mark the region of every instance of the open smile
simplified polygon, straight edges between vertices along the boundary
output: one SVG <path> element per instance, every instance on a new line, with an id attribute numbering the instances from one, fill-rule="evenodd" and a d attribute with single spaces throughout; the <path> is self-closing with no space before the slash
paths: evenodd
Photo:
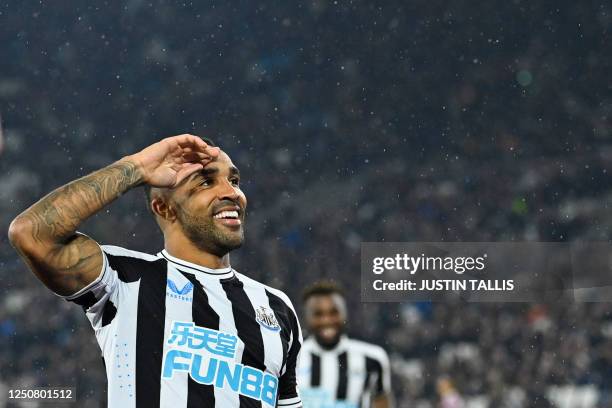
<path id="1" fill-rule="evenodd" d="M 222 209 L 217 212 L 213 215 L 213 219 L 215 219 L 215 221 L 227 226 L 240 226 L 242 223 L 241 218 L 240 220 L 241 211 L 239 207 L 229 209 L 229 208 Z"/>

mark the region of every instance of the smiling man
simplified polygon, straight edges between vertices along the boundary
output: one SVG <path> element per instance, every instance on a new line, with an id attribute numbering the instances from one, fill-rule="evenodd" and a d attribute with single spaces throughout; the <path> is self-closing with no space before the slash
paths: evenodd
<path id="1" fill-rule="evenodd" d="M 387 408 L 391 406 L 391 393 L 389 360 L 385 351 L 379 346 L 349 338 L 345 333 L 347 314 L 346 305 L 342 290 L 334 282 L 322 281 L 314 284 L 306 289 L 303 296 L 305 317 L 310 337 L 304 341 L 300 360 L 298 378 L 301 388 L 303 402 L 305 408 L 353 408 L 362 407 Z"/>
<path id="2" fill-rule="evenodd" d="M 231 267 L 229 253 L 243 244 L 247 200 L 240 188 L 240 172 L 225 152 L 196 136 L 180 135 L 164 139 L 107 167 L 57 189 L 23 212 L 10 224 L 9 235 L 11 242 L 38 278 L 55 293 L 83 307 L 93 327 L 102 352 L 108 376 L 108 407 L 170 407 L 174 408 L 215 407 L 301 407 L 296 381 L 296 365 L 302 341 L 300 328 L 294 309 L 286 295 L 240 274 Z M 145 185 L 149 206 L 164 236 L 164 249 L 156 255 L 103 245 L 76 231 L 82 223 L 128 190 L 139 185 Z"/>

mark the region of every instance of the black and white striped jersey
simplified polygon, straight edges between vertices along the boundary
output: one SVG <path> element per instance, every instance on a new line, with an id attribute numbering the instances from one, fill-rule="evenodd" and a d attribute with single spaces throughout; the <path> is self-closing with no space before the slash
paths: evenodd
<path id="1" fill-rule="evenodd" d="M 343 335 L 335 348 L 328 350 L 322 348 L 312 336 L 304 341 L 300 357 L 298 376 L 298 381 L 300 385 L 300 394 L 305 408 L 343 408 L 370 407 L 372 399 L 384 394 L 391 395 L 389 359 L 386 352 L 379 346 L 349 338 Z"/>
<path id="2" fill-rule="evenodd" d="M 213 270 L 173 257 L 164 250 L 155 256 L 105 244 L 102 248 L 104 265 L 99 277 L 87 287 L 66 298 L 82 306 L 94 329 L 104 359 L 108 381 L 108 406 L 125 408 L 158 407 L 185 408 L 280 407 L 289 408 L 302 407 L 296 383 L 296 365 L 302 342 L 300 326 L 291 302 L 285 294 L 253 280 L 230 268 Z"/>

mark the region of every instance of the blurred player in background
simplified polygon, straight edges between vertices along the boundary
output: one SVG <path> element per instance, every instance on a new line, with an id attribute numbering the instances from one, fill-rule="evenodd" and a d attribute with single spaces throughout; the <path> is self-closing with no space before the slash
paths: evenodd
<path id="1" fill-rule="evenodd" d="M 100 170 L 57 189 L 26 210 L 12 222 L 9 232 L 11 242 L 39 279 L 55 293 L 83 307 L 93 327 L 103 354 L 108 380 L 108 406 L 125 408 L 180 407 L 193 408 L 272 407 L 277 405 L 289 408 L 302 407 L 296 384 L 296 365 L 301 344 L 300 327 L 291 303 L 284 293 L 268 287 L 236 272 L 230 265 L 229 252 L 241 246 L 244 238 L 246 198 L 240 188 L 240 173 L 226 153 L 193 135 L 182 135 L 164 139 L 133 155 L 124 158 Z M 114 246 L 99 246 L 96 241 L 76 231 L 82 223 L 128 190 L 142 184 L 147 188 L 150 209 L 163 233 L 165 248 L 155 256 Z"/>
<path id="2" fill-rule="evenodd" d="M 346 304 L 342 290 L 334 282 L 323 281 L 314 284 L 305 290 L 303 296 L 305 320 L 310 335 L 304 342 L 301 354 L 298 377 L 304 408 L 339 408 L 360 407 L 387 408 L 391 406 L 390 368 L 387 353 L 379 346 L 349 338 L 344 334 L 347 316 Z"/>

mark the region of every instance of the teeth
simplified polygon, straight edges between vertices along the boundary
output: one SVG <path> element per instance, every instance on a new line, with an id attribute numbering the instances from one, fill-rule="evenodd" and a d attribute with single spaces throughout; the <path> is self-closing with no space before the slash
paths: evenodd
<path id="1" fill-rule="evenodd" d="M 323 337 L 331 337 L 335 335 L 336 333 L 336 329 L 334 328 L 328 327 L 321 330 L 321 335 L 322 333 Z"/>
<path id="2" fill-rule="evenodd" d="M 213 216 L 215 217 L 212 217 L 218 219 L 227 218 L 238 218 L 238 211 L 232 210 L 234 211 L 223 211 Z"/>

